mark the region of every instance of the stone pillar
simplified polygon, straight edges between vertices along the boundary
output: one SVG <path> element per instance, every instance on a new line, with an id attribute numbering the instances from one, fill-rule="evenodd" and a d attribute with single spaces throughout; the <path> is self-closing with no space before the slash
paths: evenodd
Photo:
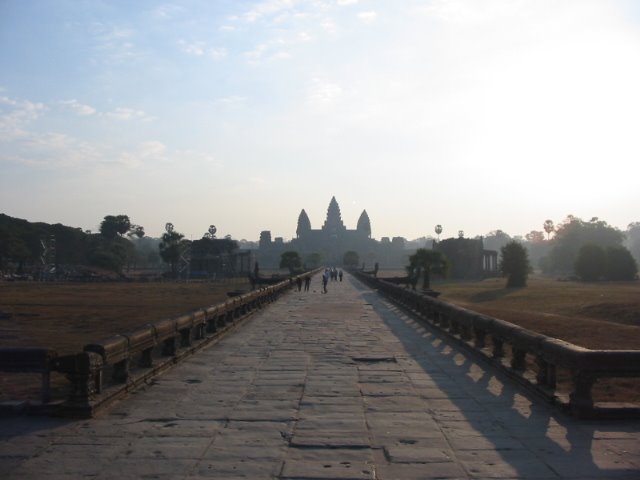
<path id="1" fill-rule="evenodd" d="M 493 347 L 492 354 L 494 358 L 500 358 L 504 357 L 504 345 L 503 340 L 495 337 L 492 338 Z"/>
<path id="2" fill-rule="evenodd" d="M 517 371 L 521 372 L 526 370 L 526 350 L 519 349 L 512 346 L 511 368 Z"/>
<path id="3" fill-rule="evenodd" d="M 573 390 L 570 395 L 570 408 L 572 412 L 579 417 L 589 417 L 593 409 L 592 387 L 596 380 L 596 377 L 588 371 L 580 370 L 573 370 L 572 374 Z"/>
<path id="4" fill-rule="evenodd" d="M 486 345 L 486 332 L 483 330 L 478 329 L 474 329 L 474 344 L 477 349 L 483 349 Z"/>
<path id="5" fill-rule="evenodd" d="M 83 352 L 78 354 L 66 357 L 60 370 L 64 372 L 71 383 L 71 392 L 66 405 L 74 409 L 85 410 L 91 410 L 91 403 L 96 394 L 100 393 L 102 388 L 102 357 L 98 354 L 91 352 Z"/>

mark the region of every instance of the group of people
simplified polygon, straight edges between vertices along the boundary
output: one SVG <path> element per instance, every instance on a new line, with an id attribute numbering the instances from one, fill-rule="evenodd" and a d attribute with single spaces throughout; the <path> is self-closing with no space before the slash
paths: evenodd
<path id="1" fill-rule="evenodd" d="M 340 283 L 343 279 L 343 274 L 342 270 L 338 270 L 334 267 L 330 268 L 326 268 L 322 276 L 323 293 L 327 293 L 327 286 L 330 279 L 335 281 L 339 279 Z"/>
<path id="2" fill-rule="evenodd" d="M 311 278 L 310 275 L 308 275 L 304 277 L 304 292 L 309 291 L 310 287 L 310 282 Z M 303 282 L 302 278 L 299 275 L 296 279 L 296 283 L 298 291 L 301 291 Z"/>
<path id="3" fill-rule="evenodd" d="M 326 268 L 322 276 L 323 293 L 327 293 L 327 287 L 329 280 L 342 282 L 343 278 L 343 271 L 334 267 L 330 268 Z M 311 275 L 304 276 L 304 290 L 305 292 L 309 291 L 310 287 Z M 303 278 L 299 275 L 296 279 L 296 284 L 298 291 L 302 291 L 303 282 Z"/>

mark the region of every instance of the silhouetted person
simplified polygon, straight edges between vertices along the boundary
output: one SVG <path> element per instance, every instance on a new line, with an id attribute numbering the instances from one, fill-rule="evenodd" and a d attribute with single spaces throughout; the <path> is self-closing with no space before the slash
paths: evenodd
<path id="1" fill-rule="evenodd" d="M 304 285 L 304 290 L 305 292 L 309 291 L 310 287 L 310 282 L 311 278 L 310 276 L 306 276 L 305 278 Z"/>
<path id="2" fill-rule="evenodd" d="M 339 276 L 339 281 L 342 282 L 343 278 L 343 272 L 341 269 L 338 274 Z"/>
<path id="3" fill-rule="evenodd" d="M 325 270 L 322 276 L 323 292 L 323 293 L 327 293 L 327 286 L 329 279 L 330 273 L 328 269 L 325 269 Z"/>
<path id="4" fill-rule="evenodd" d="M 296 279 L 296 283 L 298 291 L 300 292 L 302 288 L 302 280 L 299 275 Z"/>

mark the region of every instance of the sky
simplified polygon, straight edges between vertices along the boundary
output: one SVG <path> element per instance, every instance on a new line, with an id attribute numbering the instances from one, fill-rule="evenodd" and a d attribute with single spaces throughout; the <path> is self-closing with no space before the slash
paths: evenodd
<path id="1" fill-rule="evenodd" d="M 322 227 L 331 197 L 336 196 L 346 226 L 353 229 L 363 208 L 370 215 L 373 238 L 400 236 L 411 239 L 434 234 L 434 225 L 443 225 L 443 239 L 463 231 L 470 237 L 501 229 L 514 236 L 541 229 L 546 218 L 558 223 L 570 214 L 588 220 L 595 216 L 621 229 L 640 219 L 640 2 L 629 0 L 275 0 L 252 1 L 215 0 L 156 1 L 0 0 L 0 213 L 33 221 L 63 224 L 96 231 L 104 215 L 126 214 L 153 236 L 160 236 L 167 221 L 188 238 L 199 239 L 213 223 L 221 236 L 257 240 L 262 229 L 287 239 L 295 237 L 297 218 L 304 207 L 314 228 Z"/>

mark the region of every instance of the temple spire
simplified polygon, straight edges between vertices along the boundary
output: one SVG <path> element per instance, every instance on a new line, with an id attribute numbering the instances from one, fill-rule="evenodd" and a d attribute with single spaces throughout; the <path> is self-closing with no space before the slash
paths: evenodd
<path id="1" fill-rule="evenodd" d="M 304 236 L 307 232 L 311 231 L 311 224 L 308 216 L 305 210 L 303 208 L 298 219 L 296 234 L 298 238 Z"/>
<path id="2" fill-rule="evenodd" d="M 365 234 L 369 239 L 371 236 L 371 229 L 370 220 L 366 211 L 367 210 L 363 210 L 362 214 L 361 214 L 357 223 L 357 231 Z"/>
<path id="3" fill-rule="evenodd" d="M 334 195 L 330 202 L 327 212 L 327 217 L 324 225 L 322 230 L 328 230 L 332 232 L 345 229 L 344 225 L 341 218 L 341 214 L 339 206 Z"/>

